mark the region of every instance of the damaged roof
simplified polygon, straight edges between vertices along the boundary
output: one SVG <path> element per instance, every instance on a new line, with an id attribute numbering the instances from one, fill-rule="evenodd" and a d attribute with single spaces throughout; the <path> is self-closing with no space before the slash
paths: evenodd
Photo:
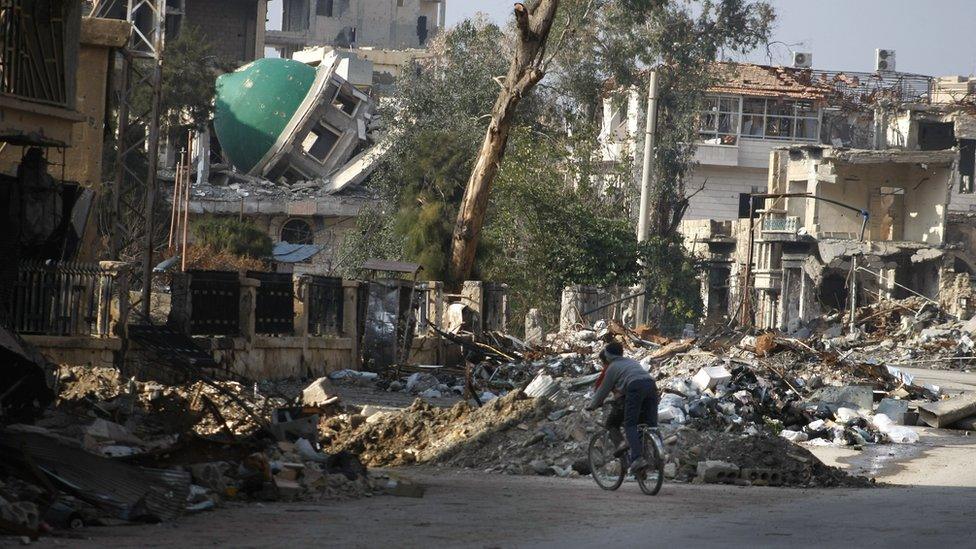
<path id="1" fill-rule="evenodd" d="M 720 62 L 714 64 L 715 69 L 722 77 L 719 83 L 709 88 L 708 92 L 749 96 L 815 100 L 823 100 L 833 92 L 832 88 L 823 83 L 815 82 L 812 70 L 788 67 L 763 65 L 744 63 Z"/>

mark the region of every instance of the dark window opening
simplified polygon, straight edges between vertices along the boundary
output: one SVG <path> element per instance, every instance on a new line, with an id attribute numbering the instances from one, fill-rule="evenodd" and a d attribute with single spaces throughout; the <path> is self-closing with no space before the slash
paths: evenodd
<path id="1" fill-rule="evenodd" d="M 740 193 L 739 195 L 738 218 L 742 219 L 743 218 L 748 219 L 750 216 L 750 193 Z M 759 197 L 753 197 L 751 201 L 752 205 L 752 217 L 756 218 L 760 215 L 757 213 L 763 206 L 763 199 Z"/>
<path id="2" fill-rule="evenodd" d="M 959 141 L 960 157 L 958 165 L 958 169 L 960 174 L 960 193 L 965 193 L 969 194 L 974 192 L 974 176 L 976 176 L 976 140 L 963 139 Z"/>
<path id="3" fill-rule="evenodd" d="M 428 37 L 427 18 L 426 16 L 420 16 L 417 20 L 417 33 L 419 44 L 420 46 L 424 46 L 426 42 Z"/>
<path id="4" fill-rule="evenodd" d="M 334 0 L 318 0 L 316 7 L 316 13 L 318 16 L 329 17 L 333 17 L 334 9 Z"/>
<path id="5" fill-rule="evenodd" d="M 292 244 L 299 244 L 306 245 L 314 243 L 314 237 L 312 229 L 309 223 L 300 219 L 292 219 L 285 223 L 281 231 L 281 241 Z"/>
<path id="6" fill-rule="evenodd" d="M 359 102 L 355 97 L 352 97 L 339 93 L 333 101 L 333 106 L 339 109 L 345 113 L 351 116 L 353 115 Z"/>
<path id="7" fill-rule="evenodd" d="M 322 127 L 318 127 L 309 133 L 304 142 L 303 146 L 308 154 L 323 163 L 335 146 L 340 136 L 334 132 Z"/>
<path id="8" fill-rule="evenodd" d="M 954 127 L 954 123 L 930 122 L 919 122 L 918 143 L 920 150 L 945 150 L 951 148 L 955 145 Z"/>
<path id="9" fill-rule="evenodd" d="M 819 289 L 819 299 L 822 305 L 833 310 L 843 310 L 847 301 L 848 295 L 848 291 L 845 277 L 837 273 L 833 273 L 824 277 Z"/>

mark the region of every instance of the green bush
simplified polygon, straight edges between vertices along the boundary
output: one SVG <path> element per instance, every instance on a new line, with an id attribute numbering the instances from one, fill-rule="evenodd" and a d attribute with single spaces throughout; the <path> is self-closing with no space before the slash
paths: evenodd
<path id="1" fill-rule="evenodd" d="M 259 259 L 268 258 L 272 253 L 273 243 L 269 235 L 249 220 L 242 220 L 232 217 L 208 217 L 197 221 L 193 225 L 193 233 L 199 245 L 205 246 L 219 252 L 227 252 L 242 257 L 249 257 Z"/>

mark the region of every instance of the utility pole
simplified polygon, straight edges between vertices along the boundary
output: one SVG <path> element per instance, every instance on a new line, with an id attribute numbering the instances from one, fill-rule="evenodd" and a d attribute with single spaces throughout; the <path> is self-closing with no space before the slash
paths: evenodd
<path id="1" fill-rule="evenodd" d="M 640 206 L 637 233 L 638 242 L 643 242 L 647 240 L 649 232 L 649 224 L 651 196 L 654 182 L 653 165 L 653 159 L 655 147 L 655 137 L 657 121 L 657 102 L 658 98 L 657 71 L 652 69 L 649 74 L 648 95 L 642 173 Z M 645 315 L 645 296 L 643 292 L 637 300 L 635 319 L 637 325 L 643 323 Z"/>

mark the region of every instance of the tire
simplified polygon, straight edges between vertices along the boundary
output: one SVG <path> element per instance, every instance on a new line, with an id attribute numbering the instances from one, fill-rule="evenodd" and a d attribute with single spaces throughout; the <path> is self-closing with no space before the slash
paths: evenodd
<path id="1" fill-rule="evenodd" d="M 607 430 L 602 430 L 594 434 L 590 441 L 588 448 L 588 458 L 591 475 L 598 486 L 605 490 L 617 490 L 623 482 L 626 474 L 626 470 L 623 459 L 613 456 L 615 447 Z"/>
<path id="2" fill-rule="evenodd" d="M 658 437 L 648 429 L 644 428 L 642 434 L 644 455 L 650 465 L 635 476 L 641 489 L 646 494 L 652 496 L 658 494 L 663 484 L 664 476 L 664 464 L 663 447 L 661 447 Z"/>

